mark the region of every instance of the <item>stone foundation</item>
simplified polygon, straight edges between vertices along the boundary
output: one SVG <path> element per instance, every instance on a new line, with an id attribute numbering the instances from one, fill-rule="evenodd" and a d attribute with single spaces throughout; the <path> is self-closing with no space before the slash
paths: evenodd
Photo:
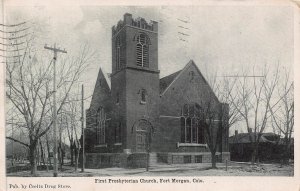
<path id="1" fill-rule="evenodd" d="M 145 168 L 147 163 L 147 153 L 86 153 L 86 165 L 85 163 L 86 168 L 103 168 L 112 167 L 133 168 Z M 150 166 L 157 163 L 176 164 L 200 163 L 211 163 L 211 152 L 196 152 L 194 153 L 150 153 L 149 162 L 150 160 Z M 225 163 L 226 161 L 230 161 L 230 153 L 228 152 L 221 153 L 216 153 L 217 157 L 217 161 Z"/>
<path id="2" fill-rule="evenodd" d="M 147 153 L 129 153 L 131 154 L 125 153 L 87 153 L 86 156 L 86 165 L 85 163 L 86 168 L 102 168 L 113 167 L 132 168 L 142 168 L 146 167 L 147 157 Z"/>
<path id="3" fill-rule="evenodd" d="M 193 152 L 189 153 L 157 153 L 157 159 L 158 163 L 178 164 L 197 163 L 210 163 L 211 161 L 211 153 L 209 152 Z M 217 152 L 216 154 L 218 163 L 219 162 L 223 162 L 230 161 L 230 153 L 228 152 L 223 152 L 221 156 L 221 153 Z"/>

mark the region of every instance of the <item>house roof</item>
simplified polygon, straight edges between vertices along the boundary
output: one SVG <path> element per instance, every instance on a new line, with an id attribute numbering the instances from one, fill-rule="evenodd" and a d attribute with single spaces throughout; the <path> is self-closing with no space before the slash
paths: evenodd
<path id="1" fill-rule="evenodd" d="M 160 79 L 160 93 L 164 92 L 166 89 L 174 80 L 182 70 L 180 70 L 176 72 L 164 77 Z"/>
<path id="2" fill-rule="evenodd" d="M 252 133 L 240 133 L 236 135 L 230 136 L 229 138 L 229 142 L 230 144 L 245 143 L 251 143 L 250 138 L 251 137 L 253 141 L 255 137 L 255 135 L 258 135 L 258 133 L 254 133 L 254 132 Z M 262 137 L 261 135 L 259 142 L 265 142 L 276 143 L 274 142 L 279 141 L 280 136 L 274 133 L 262 133 Z"/>

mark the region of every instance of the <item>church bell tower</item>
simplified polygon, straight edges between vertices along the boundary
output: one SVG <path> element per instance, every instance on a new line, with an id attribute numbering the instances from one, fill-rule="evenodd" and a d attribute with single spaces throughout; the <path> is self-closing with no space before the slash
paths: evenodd
<path id="1" fill-rule="evenodd" d="M 113 105 L 112 118 L 112 127 L 117 129 L 115 132 L 119 140 L 114 141 L 119 144 L 113 149 L 118 152 L 145 152 L 147 143 L 147 131 L 151 128 L 155 128 L 155 124 L 158 120 L 159 90 L 158 50 L 158 23 L 154 21 L 147 22 L 144 18 L 133 19 L 131 14 L 125 13 L 123 20 L 118 21 L 117 25 L 112 27 L 112 58 L 111 93 Z"/>

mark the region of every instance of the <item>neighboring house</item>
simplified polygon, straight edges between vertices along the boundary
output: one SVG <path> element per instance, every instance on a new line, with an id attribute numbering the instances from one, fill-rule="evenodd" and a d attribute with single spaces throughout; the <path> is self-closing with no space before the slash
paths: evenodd
<path id="1" fill-rule="evenodd" d="M 282 159 L 284 150 L 285 149 L 283 140 L 279 137 L 281 136 L 274 133 L 262 133 L 261 138 L 260 136 L 258 154 L 259 161 L 268 162 L 273 162 L 277 161 L 278 162 Z M 246 162 L 251 161 L 251 155 L 253 150 L 252 147 L 250 139 L 254 140 L 255 134 L 254 132 L 248 133 L 240 133 L 236 130 L 234 135 L 229 137 L 229 143 L 230 157 L 232 161 L 242 161 Z M 291 148 L 291 153 L 293 153 L 293 144 Z"/>
<path id="2" fill-rule="evenodd" d="M 158 22 L 147 23 L 143 18 L 133 19 L 129 13 L 124 15 L 124 20 L 118 22 L 117 26 L 112 26 L 112 72 L 109 77 L 100 69 L 89 109 L 86 112 L 86 166 L 95 168 L 109 166 L 129 166 L 134 167 L 145 166 L 148 148 L 150 152 L 150 162 L 179 163 L 198 163 L 211 161 L 210 151 L 207 146 L 204 134 L 205 121 L 201 121 L 200 116 L 203 111 L 203 102 L 209 102 L 215 113 L 213 128 L 222 127 L 222 135 L 218 143 L 218 160 L 229 160 L 228 143 L 228 104 L 220 103 L 198 68 L 192 60 L 181 70 L 163 78 L 159 79 L 158 60 Z"/>

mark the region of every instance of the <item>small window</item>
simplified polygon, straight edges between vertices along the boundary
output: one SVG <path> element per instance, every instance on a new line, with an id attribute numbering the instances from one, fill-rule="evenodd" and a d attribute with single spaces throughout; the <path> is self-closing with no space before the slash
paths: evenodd
<path id="1" fill-rule="evenodd" d="M 189 155 L 187 155 L 183 157 L 183 161 L 186 165 L 186 163 L 191 163 L 191 156 Z"/>
<path id="2" fill-rule="evenodd" d="M 141 103 L 146 103 L 146 94 L 147 94 L 145 89 L 142 89 L 140 93 L 141 95 Z"/>
<path id="3" fill-rule="evenodd" d="M 190 80 L 190 81 L 194 80 L 195 73 L 193 72 L 195 71 L 191 71 L 189 72 Z"/>
<path id="4" fill-rule="evenodd" d="M 186 103 L 183 107 L 183 116 L 188 116 L 189 114 L 189 105 L 187 104 Z"/>
<path id="5" fill-rule="evenodd" d="M 195 163 L 202 163 L 202 155 L 196 155 L 195 158 Z"/>

